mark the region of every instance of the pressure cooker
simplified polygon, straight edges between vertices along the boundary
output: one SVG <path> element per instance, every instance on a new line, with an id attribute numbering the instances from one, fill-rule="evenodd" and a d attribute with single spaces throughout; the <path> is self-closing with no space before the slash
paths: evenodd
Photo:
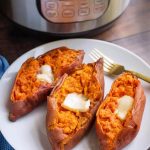
<path id="1" fill-rule="evenodd" d="M 74 36 L 79 35 L 84 35 L 84 34 L 97 32 L 103 28 L 106 27 L 117 19 L 124 11 L 128 5 L 130 0 L 0 0 L 0 12 L 6 16 L 15 23 L 21 26 L 32 30 L 37 31 L 44 33 L 48 33 L 56 35 L 64 36 L 68 36 L 70 35 Z"/>

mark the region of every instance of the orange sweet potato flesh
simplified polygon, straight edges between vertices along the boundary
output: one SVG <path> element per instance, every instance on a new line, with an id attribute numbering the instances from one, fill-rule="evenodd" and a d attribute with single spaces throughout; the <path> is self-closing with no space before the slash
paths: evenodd
<path id="1" fill-rule="evenodd" d="M 97 61 L 97 62 L 85 65 L 86 64 L 84 64 L 73 73 L 70 75 L 65 74 L 59 81 L 48 98 L 47 109 L 46 123 L 47 133 L 49 140 L 52 146 L 53 150 L 69 150 L 75 146 L 78 143 L 88 130 L 95 116 L 96 112 L 97 109 L 101 102 L 102 102 L 104 93 L 104 83 L 103 64 L 103 60 L 101 59 Z M 90 104 L 91 102 L 90 109 L 86 112 L 78 112 L 80 111 L 75 112 L 68 110 L 62 107 L 61 105 L 65 98 L 67 94 L 72 93 L 74 92 L 85 95 L 89 100 L 90 98 Z"/>
<path id="2" fill-rule="evenodd" d="M 16 79 L 11 93 L 10 100 L 10 109 L 9 118 L 12 122 L 24 115 L 32 111 L 32 110 L 43 102 L 47 100 L 47 97 L 56 83 L 59 78 L 65 73 L 69 73 L 73 72 L 74 68 L 81 65 L 83 60 L 84 55 L 84 51 L 82 50 L 76 50 L 70 49 L 66 47 L 61 47 L 54 49 L 36 58 L 30 58 L 26 61 L 24 62 L 19 71 L 16 77 Z M 38 73 L 41 66 L 46 64 L 51 66 L 54 77 L 54 82 L 50 83 L 41 81 L 36 78 L 37 73 Z"/>
<path id="3" fill-rule="evenodd" d="M 130 73 L 124 73 L 118 77 L 114 82 L 109 93 L 106 97 L 102 104 L 100 106 L 97 112 L 96 117 L 96 129 L 100 144 L 100 149 L 103 150 L 119 150 L 121 149 L 131 142 L 136 136 L 140 128 L 140 126 L 144 109 L 146 99 L 144 93 L 143 87 L 142 87 L 140 82 L 135 76 Z M 134 100 L 132 108 L 128 113 L 125 120 L 120 120 L 115 113 L 115 111 L 118 105 L 117 100 L 124 95 L 126 95 L 131 96 Z"/>

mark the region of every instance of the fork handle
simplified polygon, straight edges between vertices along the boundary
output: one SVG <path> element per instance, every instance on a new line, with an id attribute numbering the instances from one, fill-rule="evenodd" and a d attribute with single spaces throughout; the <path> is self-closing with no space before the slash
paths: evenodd
<path id="1" fill-rule="evenodd" d="M 130 72 L 139 78 L 149 83 L 150 83 L 150 77 L 149 77 L 137 72 L 129 70 L 125 70 L 129 72 Z"/>

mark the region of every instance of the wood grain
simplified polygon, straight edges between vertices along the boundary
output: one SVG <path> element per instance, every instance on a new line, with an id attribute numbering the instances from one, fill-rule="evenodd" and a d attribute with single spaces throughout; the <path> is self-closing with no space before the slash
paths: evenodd
<path id="1" fill-rule="evenodd" d="M 128 37 L 133 35 L 148 31 L 150 31 L 150 20 L 149 22 L 150 14 L 150 0 L 131 0 L 131 2 L 129 6 L 123 14 L 116 22 L 114 26 L 105 32 L 95 37 L 96 39 L 100 39 L 110 41 L 116 40 L 122 38 Z"/>
<path id="2" fill-rule="evenodd" d="M 140 34 L 136 34 L 136 35 L 125 38 L 123 38 L 119 40 L 114 41 L 112 42 L 128 49 L 136 54 L 142 58 L 149 64 L 150 64 L 150 31 L 148 32 L 144 32 Z"/>
<path id="3" fill-rule="evenodd" d="M 116 22 L 111 28 L 104 32 L 93 37 L 92 38 L 96 39 L 100 39 L 112 42 L 122 46 L 137 54 L 143 58 L 144 60 L 150 64 L 150 20 L 150 0 L 131 0 L 131 2 L 129 6 L 123 14 Z M 57 40 L 52 37 L 46 37 L 36 34 L 38 35 L 29 34 L 31 33 L 26 34 L 22 32 L 15 27 L 14 26 L 11 22 L 1 15 L 0 16 L 0 54 L 6 57 L 8 60 L 10 64 L 20 56 L 24 53 L 33 48 L 45 43 Z"/>

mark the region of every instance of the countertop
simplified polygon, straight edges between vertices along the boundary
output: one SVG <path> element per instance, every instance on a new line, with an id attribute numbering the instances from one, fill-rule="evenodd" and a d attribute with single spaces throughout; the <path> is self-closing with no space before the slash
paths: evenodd
<path id="1" fill-rule="evenodd" d="M 98 36 L 88 37 L 95 39 L 104 40 L 117 44 L 126 48 L 135 53 L 145 60 L 146 62 L 150 64 L 150 0 L 131 0 L 131 1 L 128 7 L 121 17 L 117 20 L 113 26 L 106 31 L 97 35 Z M 4 17 L 5 16 L 0 15 L 0 54 L 7 58 L 10 64 L 16 59 L 24 53 L 31 49 L 36 47 L 42 44 L 56 40 L 52 37 L 43 37 L 35 36 L 30 34 L 26 34 L 20 31 L 18 31 L 18 28 L 14 26 L 11 22 Z"/>

